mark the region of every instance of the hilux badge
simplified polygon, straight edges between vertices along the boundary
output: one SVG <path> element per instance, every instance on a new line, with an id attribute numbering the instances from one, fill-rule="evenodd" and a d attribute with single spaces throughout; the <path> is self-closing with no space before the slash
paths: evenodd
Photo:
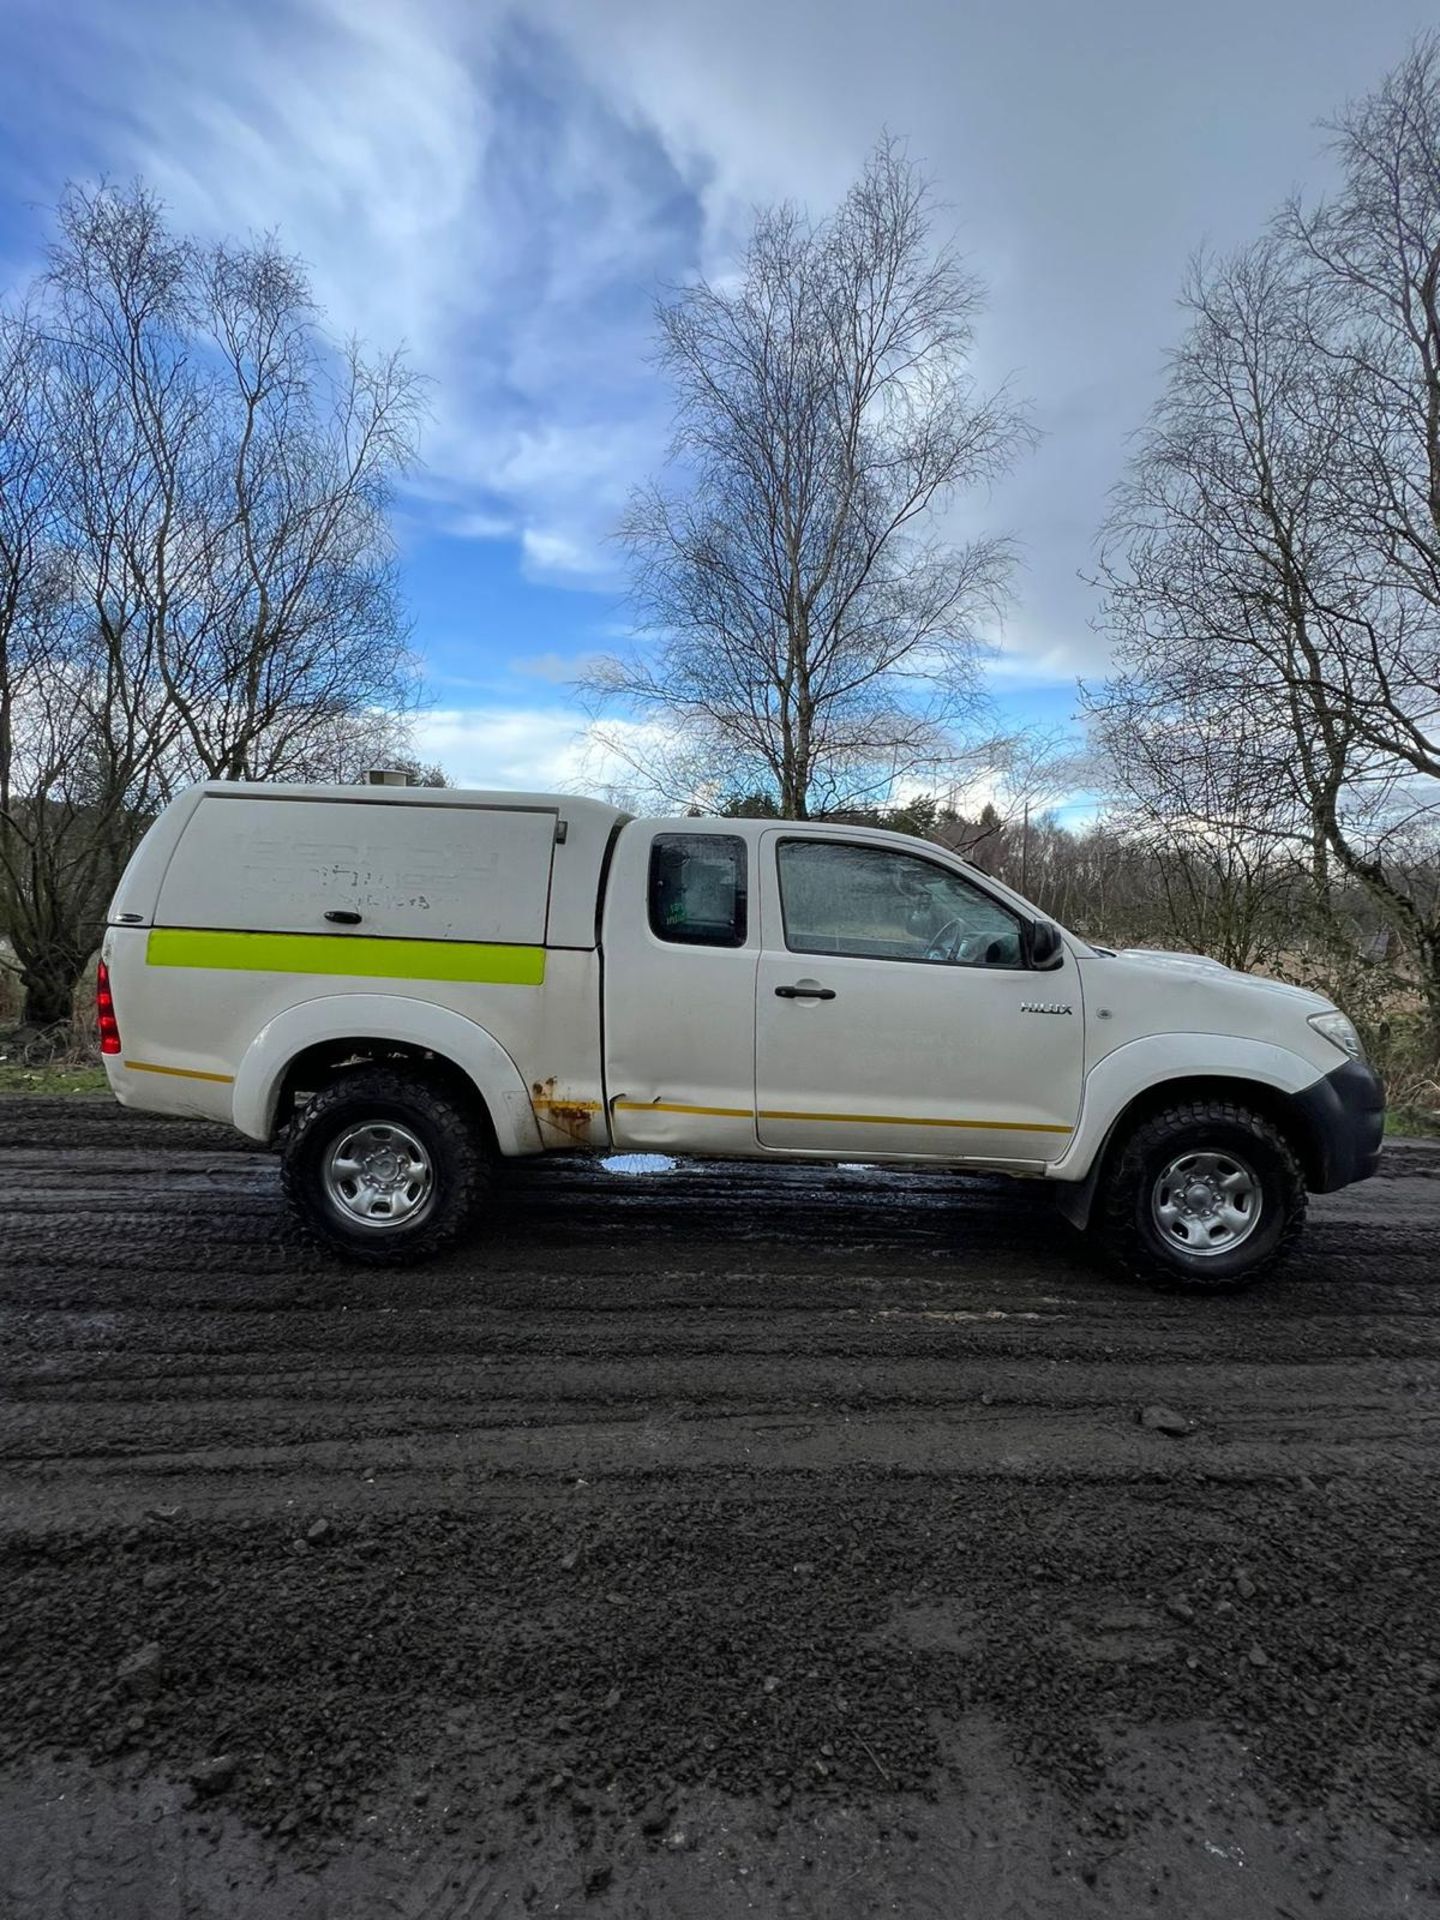
<path id="1" fill-rule="evenodd" d="M 1073 1015 L 1072 1005 L 1053 1002 L 1045 1003 L 1027 1002 L 1021 1004 L 1021 1012 L 1051 1015 Z"/>

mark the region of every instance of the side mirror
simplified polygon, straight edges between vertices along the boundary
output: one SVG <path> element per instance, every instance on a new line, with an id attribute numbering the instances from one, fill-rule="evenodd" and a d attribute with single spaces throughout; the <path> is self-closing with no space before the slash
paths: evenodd
<path id="1" fill-rule="evenodd" d="M 1031 924 L 1029 931 L 1029 964 L 1032 970 L 1046 971 L 1058 969 L 1064 962 L 1064 945 L 1059 929 L 1053 922 L 1038 921 Z"/>

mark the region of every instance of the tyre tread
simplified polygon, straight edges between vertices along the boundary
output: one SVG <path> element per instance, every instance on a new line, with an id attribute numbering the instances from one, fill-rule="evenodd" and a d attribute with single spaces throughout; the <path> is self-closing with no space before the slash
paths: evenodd
<path id="1" fill-rule="evenodd" d="M 353 1263 L 374 1267 L 399 1266 L 430 1258 L 457 1240 L 491 1189 L 495 1164 L 480 1127 L 448 1094 L 424 1078 L 386 1067 L 365 1067 L 346 1073 L 316 1092 L 291 1125 L 281 1160 L 281 1187 L 306 1241 Z M 390 1239 L 380 1235 L 370 1243 L 346 1232 L 339 1220 L 333 1222 L 313 1189 L 313 1176 L 307 1172 L 307 1147 L 317 1131 L 338 1108 L 357 1101 L 383 1109 L 387 1104 L 420 1114 L 441 1141 L 447 1157 L 452 1194 L 449 1203 L 433 1212 L 419 1231 Z"/>
<path id="2" fill-rule="evenodd" d="M 1292 1253 L 1305 1224 L 1307 1192 L 1299 1160 L 1287 1138 L 1273 1122 L 1242 1102 L 1210 1099 L 1179 1102 L 1156 1113 L 1134 1127 L 1113 1152 L 1101 1184 L 1095 1225 L 1097 1237 L 1109 1259 L 1131 1278 L 1151 1283 L 1158 1278 L 1182 1290 L 1216 1293 L 1246 1288 L 1280 1268 Z M 1144 1177 L 1149 1152 L 1182 1131 L 1219 1125 L 1236 1128 L 1264 1142 L 1280 1171 L 1284 1225 L 1273 1245 L 1244 1272 L 1210 1276 L 1165 1265 L 1146 1244 L 1136 1219 L 1135 1190 Z"/>

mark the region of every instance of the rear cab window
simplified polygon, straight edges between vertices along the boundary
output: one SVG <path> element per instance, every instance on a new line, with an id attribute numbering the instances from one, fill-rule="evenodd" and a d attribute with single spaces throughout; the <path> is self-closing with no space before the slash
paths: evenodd
<path id="1" fill-rule="evenodd" d="M 748 933 L 748 879 L 746 842 L 738 836 L 679 832 L 658 833 L 651 844 L 648 885 L 649 927 L 656 938 L 674 944 L 728 948 L 744 946 Z"/>

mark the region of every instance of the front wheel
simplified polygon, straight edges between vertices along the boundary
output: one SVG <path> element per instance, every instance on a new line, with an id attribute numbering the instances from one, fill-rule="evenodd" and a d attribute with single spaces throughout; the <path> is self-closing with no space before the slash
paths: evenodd
<path id="1" fill-rule="evenodd" d="M 390 1068 L 362 1068 L 341 1077 L 314 1095 L 292 1126 L 281 1157 L 283 1190 L 311 1238 L 352 1261 L 373 1266 L 400 1266 L 428 1258 L 455 1238 L 473 1216 L 490 1185 L 494 1159 L 473 1116 L 437 1086 Z"/>
<path id="2" fill-rule="evenodd" d="M 1210 1100 L 1174 1106 L 1140 1123 L 1115 1149 L 1102 1180 L 1094 1228 L 1103 1249 L 1120 1266 L 1138 1278 L 1167 1281 L 1195 1291 L 1231 1291 L 1261 1278 L 1284 1261 L 1305 1223 L 1306 1191 L 1301 1168 L 1288 1142 L 1269 1120 L 1243 1105 Z"/>

